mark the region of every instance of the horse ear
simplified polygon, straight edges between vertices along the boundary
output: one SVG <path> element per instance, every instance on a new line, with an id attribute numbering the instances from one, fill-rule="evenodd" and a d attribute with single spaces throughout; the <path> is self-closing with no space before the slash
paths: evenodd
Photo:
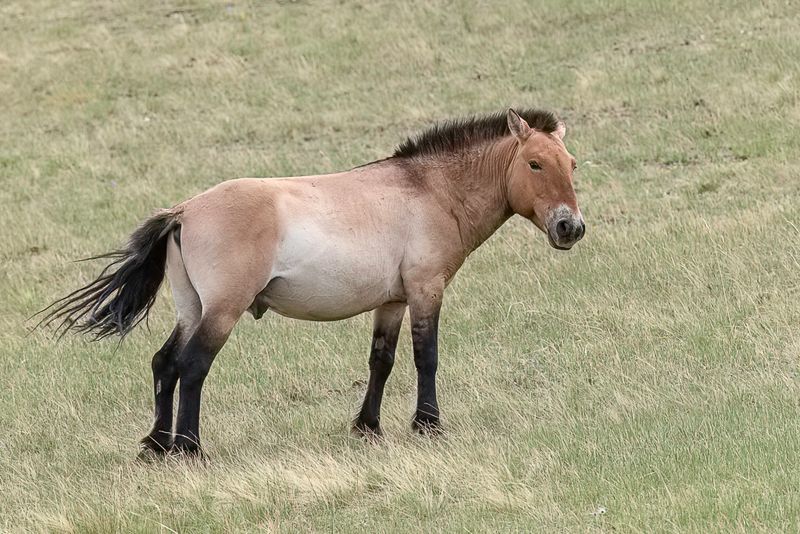
<path id="1" fill-rule="evenodd" d="M 562 140 L 563 140 L 566 132 L 566 126 L 564 122 L 562 121 L 558 121 L 556 128 L 552 133 L 557 137 Z"/>
<path id="2" fill-rule="evenodd" d="M 527 123 L 516 111 L 509 107 L 507 114 L 507 121 L 509 129 L 514 136 L 521 142 L 523 142 L 531 135 L 531 128 Z"/>

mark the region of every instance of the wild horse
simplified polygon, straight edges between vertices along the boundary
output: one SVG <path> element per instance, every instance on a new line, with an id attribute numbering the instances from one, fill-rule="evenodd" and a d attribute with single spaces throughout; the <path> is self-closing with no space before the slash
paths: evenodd
<path id="1" fill-rule="evenodd" d="M 364 435 L 380 435 L 380 408 L 384 386 L 393 366 L 400 327 L 407 307 L 410 315 L 414 360 L 418 375 L 418 398 L 412 426 L 422 432 L 438 432 L 440 420 L 436 389 L 438 319 L 445 289 L 468 255 L 515 213 L 528 219 L 547 235 L 551 246 L 565 251 L 583 237 L 585 228 L 572 183 L 576 162 L 564 146 L 565 126 L 550 111 L 508 112 L 441 123 L 404 142 L 391 157 L 336 174 L 275 179 L 246 178 L 226 181 L 170 209 L 157 212 L 132 234 L 125 248 L 100 257 L 113 259 L 94 281 L 49 306 L 42 322 L 102 338 L 114 334 L 124 336 L 149 314 L 166 271 L 177 309 L 176 327 L 152 360 L 155 403 L 154 424 L 141 443 L 143 453 L 200 452 L 199 425 L 201 390 L 210 367 L 240 317 L 248 310 L 258 319 L 268 308 L 287 317 L 318 321 L 339 320 L 374 309 L 374 330 L 369 360 L 370 374 L 362 409 L 353 423 L 353 430 Z M 173 427 L 173 394 L 179 383 L 178 416 Z"/>

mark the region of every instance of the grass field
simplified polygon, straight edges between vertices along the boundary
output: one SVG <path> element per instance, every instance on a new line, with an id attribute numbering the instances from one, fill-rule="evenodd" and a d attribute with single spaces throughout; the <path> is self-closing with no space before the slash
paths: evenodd
<path id="1" fill-rule="evenodd" d="M 10 0 L 0 8 L 0 531 L 148 532 L 157 531 L 615 531 L 797 531 L 800 527 L 800 235 L 800 3 L 787 1 L 717 1 L 361 2 L 71 2 Z M 434 440 L 412 435 L 409 424 L 415 398 L 415 375 L 406 324 L 383 408 L 384 442 L 373 446 L 348 436 L 348 424 L 363 392 L 372 319 L 366 315 L 335 324 L 304 323 L 269 314 L 258 323 L 245 316 L 215 364 L 205 388 L 202 424 L 209 465 L 136 463 L 136 442 L 149 428 L 152 405 L 149 360 L 173 326 L 173 310 L 165 287 L 149 323 L 120 345 L 68 337 L 58 344 L 45 331 L 27 335 L 27 316 L 96 273 L 100 265 L 71 261 L 115 248 L 153 208 L 170 206 L 226 178 L 334 172 L 385 156 L 404 138 L 440 118 L 503 109 L 511 104 L 552 108 L 568 122 L 567 145 L 579 160 L 577 184 L 588 236 L 569 253 L 555 251 L 529 222 L 513 219 L 470 258 L 447 292 L 440 335 L 440 400 L 447 437 Z"/>

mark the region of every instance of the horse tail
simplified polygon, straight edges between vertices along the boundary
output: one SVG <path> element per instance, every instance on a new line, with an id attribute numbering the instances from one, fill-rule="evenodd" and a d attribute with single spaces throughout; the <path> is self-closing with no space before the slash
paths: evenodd
<path id="1" fill-rule="evenodd" d="M 148 316 L 164 277 L 167 249 L 167 240 L 172 231 L 180 228 L 180 208 L 159 211 L 142 223 L 131 235 L 125 248 L 90 258 L 86 260 L 105 258 L 112 260 L 94 281 L 56 301 L 35 315 L 45 314 L 36 327 L 56 324 L 56 333 L 61 337 L 69 331 L 93 335 L 95 341 L 116 334 L 123 338 L 137 325 Z"/>

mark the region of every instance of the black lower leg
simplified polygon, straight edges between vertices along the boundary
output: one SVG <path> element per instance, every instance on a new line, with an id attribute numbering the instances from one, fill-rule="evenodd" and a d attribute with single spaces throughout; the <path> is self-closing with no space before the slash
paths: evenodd
<path id="1" fill-rule="evenodd" d="M 370 373 L 367 388 L 362 406 L 358 415 L 353 422 L 353 432 L 364 435 L 380 435 L 380 409 L 385 384 L 393 368 L 396 347 L 405 309 L 405 304 L 389 304 L 375 310 L 373 333 L 369 362 Z"/>
<path id="2" fill-rule="evenodd" d="M 202 329 L 198 329 L 188 342 L 186 346 L 181 353 L 177 363 L 180 377 L 180 392 L 178 412 L 175 429 L 175 435 L 172 449 L 179 452 L 192 453 L 200 453 L 200 442 L 199 423 L 202 386 L 214 359 L 222 343 L 215 343 L 203 334 Z"/>
<path id="3" fill-rule="evenodd" d="M 390 336 L 385 332 L 375 331 L 373 335 L 373 342 L 369 360 L 370 374 L 366 394 L 359 414 L 354 424 L 354 429 L 363 433 L 380 434 L 380 408 L 385 384 L 393 368 L 397 338 L 397 334 Z"/>
<path id="4" fill-rule="evenodd" d="M 438 363 L 438 320 L 439 314 L 438 309 L 428 316 L 412 318 L 412 335 L 415 365 L 418 375 L 418 391 L 417 406 L 412 425 L 415 429 L 421 432 L 437 432 L 440 426 L 439 413 L 436 391 L 436 374 Z"/>
<path id="5" fill-rule="evenodd" d="M 160 453 L 166 452 L 172 445 L 173 404 L 174 391 L 178 380 L 177 359 L 180 343 L 180 331 L 177 325 L 169 338 L 158 352 L 153 356 L 151 365 L 153 374 L 153 382 L 155 403 L 154 412 L 154 420 L 151 430 L 141 441 L 141 447 L 146 450 L 150 450 Z"/>

